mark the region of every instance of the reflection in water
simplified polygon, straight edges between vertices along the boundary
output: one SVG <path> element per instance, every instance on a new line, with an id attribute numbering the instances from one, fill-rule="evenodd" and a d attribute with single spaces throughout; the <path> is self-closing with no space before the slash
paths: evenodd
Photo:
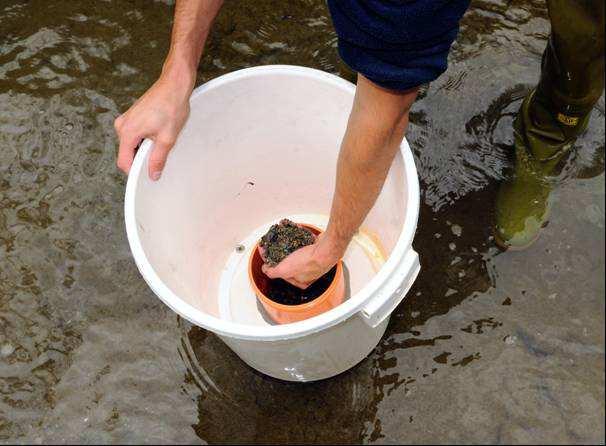
<path id="1" fill-rule="evenodd" d="M 167 49 L 171 13 L 170 2 L 9 0 L 0 2 L 0 196 L 0 440 L 11 442 L 186 442 L 203 441 L 352 443 L 365 442 L 603 442 L 604 268 L 604 243 L 604 98 L 599 100 L 589 126 L 558 180 L 560 187 L 553 217 L 541 240 L 527 252 L 501 254 L 490 234 L 497 183 L 510 175 L 513 119 L 525 94 L 537 83 L 540 56 L 549 32 L 544 0 L 474 1 L 463 23 L 447 74 L 424 90 L 413 109 L 409 138 L 424 190 L 415 247 L 421 256 L 422 272 L 404 303 L 396 309 L 385 337 L 369 357 L 352 370 L 327 381 L 301 385 L 276 381 L 247 368 L 217 337 L 178 319 L 154 297 L 136 271 L 121 227 L 124 180 L 115 168 L 114 117 L 147 89 L 158 74 Z M 352 78 L 337 56 L 335 36 L 323 0 L 240 0 L 225 3 L 199 70 L 199 83 L 235 69 L 266 63 L 287 63 L 311 66 Z"/>
<path id="2" fill-rule="evenodd" d="M 282 382 L 262 375 L 247 366 L 214 335 L 194 327 L 184 329 L 182 354 L 187 358 L 189 372 L 186 379 L 195 381 L 198 391 L 199 420 L 194 429 L 199 436 L 210 443 L 225 442 L 227 438 L 232 442 L 261 442 L 282 443 L 286 442 L 355 443 L 369 434 L 374 429 L 367 424 L 376 414 L 376 396 L 374 392 L 371 363 L 364 362 L 350 372 L 329 380 L 304 384 Z"/>

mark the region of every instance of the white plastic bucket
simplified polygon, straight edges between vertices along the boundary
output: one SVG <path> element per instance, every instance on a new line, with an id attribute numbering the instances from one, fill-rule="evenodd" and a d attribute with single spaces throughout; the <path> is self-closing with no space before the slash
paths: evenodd
<path id="1" fill-rule="evenodd" d="M 191 113 L 158 182 L 150 181 L 147 174 L 147 162 L 153 143 L 145 139 L 136 157 L 128 179 L 125 201 L 125 218 L 129 243 L 139 271 L 156 295 L 177 313 L 194 324 L 214 332 L 249 365 L 270 376 L 290 381 L 310 381 L 331 377 L 359 363 L 377 344 L 385 331 L 391 312 L 403 299 L 419 272 L 418 257 L 412 246 L 419 210 L 419 183 L 409 144 L 404 140 L 379 197 L 344 257 L 349 277 L 348 299 L 335 309 L 313 318 L 292 324 L 274 325 L 264 318 L 247 281 L 245 265 L 255 240 L 273 223 L 283 217 L 324 227 L 327 223 L 334 186 L 337 157 L 354 96 L 355 86 L 339 77 L 317 70 L 293 66 L 262 66 L 226 74 L 197 88 L 191 96 Z"/>

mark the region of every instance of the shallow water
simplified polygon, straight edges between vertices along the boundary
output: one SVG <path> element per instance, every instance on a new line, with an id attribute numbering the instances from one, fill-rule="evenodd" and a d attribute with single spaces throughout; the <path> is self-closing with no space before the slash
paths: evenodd
<path id="1" fill-rule="evenodd" d="M 129 252 L 123 227 L 124 178 L 115 168 L 116 141 L 111 122 L 155 80 L 166 52 L 172 8 L 161 1 L 0 0 L 0 442 L 187 442 L 431 443 L 604 442 L 604 97 L 597 104 L 587 133 L 580 139 L 561 179 L 551 220 L 538 242 L 527 251 L 501 253 L 491 238 L 492 207 L 498 182 L 507 175 L 512 138 L 511 123 L 522 99 L 538 78 L 539 60 L 550 29 L 543 0 L 478 0 L 466 15 L 448 72 L 425 91 L 414 107 L 409 137 L 423 185 L 421 215 L 415 245 L 421 256 L 422 273 L 404 303 L 397 308 L 384 339 L 368 358 L 351 371 L 324 382 L 303 385 L 279 382 L 256 373 L 242 363 L 217 337 L 183 321 L 156 299 L 140 277 Z M 199 82 L 242 67 L 274 63 L 306 65 L 349 76 L 337 57 L 334 34 L 322 0 L 241 0 L 226 2 L 199 70 Z"/>

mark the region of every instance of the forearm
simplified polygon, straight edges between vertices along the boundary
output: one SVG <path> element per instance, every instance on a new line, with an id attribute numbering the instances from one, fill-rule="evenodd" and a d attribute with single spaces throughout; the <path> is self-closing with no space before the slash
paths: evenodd
<path id="1" fill-rule="evenodd" d="M 298 287 L 305 288 L 327 272 L 343 255 L 349 243 L 377 199 L 395 155 L 400 145 L 408 124 L 408 113 L 417 93 L 417 89 L 396 93 L 378 87 L 362 76 L 358 76 L 358 83 L 355 99 L 341 147 L 338 160 L 336 184 L 329 223 L 327 229 L 314 244 L 300 249 L 290 255 L 275 267 L 264 266 L 263 272 L 271 278 L 281 278 Z"/>
<path id="2" fill-rule="evenodd" d="M 195 83 L 196 73 L 205 43 L 216 15 L 223 4 L 223 0 L 177 0 L 175 10 L 170 49 L 162 70 L 162 77 L 179 83 L 192 89 Z"/>
<path id="3" fill-rule="evenodd" d="M 355 233 L 376 201 L 408 125 L 408 112 L 416 97 L 417 89 L 401 93 L 391 92 L 376 86 L 360 75 L 354 103 L 338 159 L 336 184 L 329 223 L 324 240 L 327 255 L 337 259 L 341 257 Z"/>

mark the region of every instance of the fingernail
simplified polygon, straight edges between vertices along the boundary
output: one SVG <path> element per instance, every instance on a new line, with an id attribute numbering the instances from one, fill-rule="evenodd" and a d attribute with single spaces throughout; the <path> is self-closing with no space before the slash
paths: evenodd
<path id="1" fill-rule="evenodd" d="M 156 171 L 151 173 L 151 179 L 154 181 L 156 181 L 160 179 L 161 175 L 161 171 Z"/>

